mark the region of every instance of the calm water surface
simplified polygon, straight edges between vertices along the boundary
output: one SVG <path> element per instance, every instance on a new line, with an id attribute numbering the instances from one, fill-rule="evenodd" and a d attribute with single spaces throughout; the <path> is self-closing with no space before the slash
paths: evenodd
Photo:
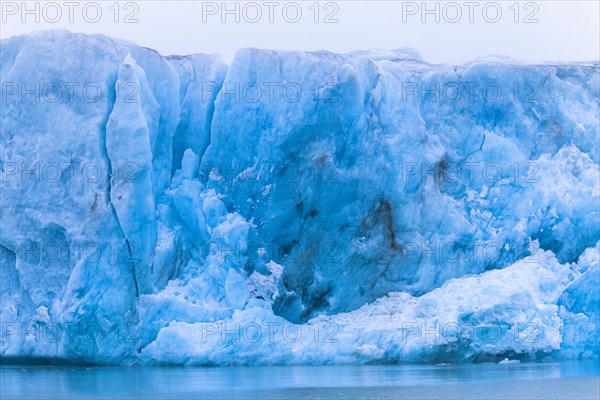
<path id="1" fill-rule="evenodd" d="M 513 399 L 600 399 L 600 368 L 597 360 L 580 362 L 503 364 L 364 366 L 315 366 L 211 368 L 134 368 L 6 365 L 0 366 L 0 399 L 7 399 L 203 399 L 345 399 Z"/>

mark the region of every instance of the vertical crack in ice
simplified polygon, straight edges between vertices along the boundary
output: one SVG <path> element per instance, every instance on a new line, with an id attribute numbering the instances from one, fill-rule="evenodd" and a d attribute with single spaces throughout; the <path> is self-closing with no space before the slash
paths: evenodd
<path id="1" fill-rule="evenodd" d="M 209 148 L 211 146 L 213 129 L 214 116 L 216 109 L 216 102 L 220 95 L 224 84 L 226 79 L 229 72 L 229 65 L 227 65 L 227 71 L 222 82 L 217 82 L 218 88 L 214 97 L 211 102 L 207 111 L 207 132 L 208 140 L 206 146 L 201 154 L 197 155 L 200 161 L 200 165 L 202 165 L 203 159 Z M 195 66 L 194 71 L 195 73 Z"/>
<path id="2" fill-rule="evenodd" d="M 107 115 L 106 121 L 102 125 L 100 138 L 101 144 L 100 148 L 102 155 L 107 165 L 106 193 L 107 199 L 107 204 L 119 228 L 120 233 L 124 238 L 127 248 L 130 262 L 132 267 L 131 270 L 136 292 L 135 293 L 136 300 L 139 296 L 139 288 L 131 246 L 120 221 L 112 200 L 112 195 L 111 191 L 112 187 L 112 162 L 109 156 L 107 144 L 107 136 L 108 124 L 115 108 L 118 86 L 117 88 L 118 76 L 112 85 L 115 91 L 114 93 L 115 97 L 111 99 L 110 109 Z"/>

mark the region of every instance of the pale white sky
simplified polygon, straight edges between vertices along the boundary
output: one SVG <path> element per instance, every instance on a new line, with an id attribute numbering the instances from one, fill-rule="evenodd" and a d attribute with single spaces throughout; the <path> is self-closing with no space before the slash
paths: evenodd
<path id="1" fill-rule="evenodd" d="M 588 61 L 600 59 L 600 2 L 596 0 L 582 1 L 454 1 L 350 1 L 229 1 L 224 5 L 224 1 L 120 1 L 115 7 L 115 1 L 28 1 L 24 7 L 22 1 L 3 1 L 0 5 L 2 11 L 0 37 L 5 38 L 41 29 L 60 28 L 78 32 L 99 33 L 130 40 L 140 45 L 156 49 L 163 54 L 220 53 L 229 62 L 238 48 L 249 47 L 277 49 L 348 51 L 359 49 L 391 49 L 413 46 L 428 62 L 460 64 L 487 55 L 505 55 L 530 62 L 551 61 Z"/>

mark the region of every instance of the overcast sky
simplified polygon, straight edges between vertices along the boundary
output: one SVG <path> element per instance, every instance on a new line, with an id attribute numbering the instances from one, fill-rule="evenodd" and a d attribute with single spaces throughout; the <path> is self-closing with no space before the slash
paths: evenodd
<path id="1" fill-rule="evenodd" d="M 154 1 L 122 1 L 114 8 L 115 1 L 83 1 L 27 2 L 26 11 L 20 1 L 1 1 L 2 17 L 1 37 L 5 38 L 41 29 L 62 28 L 78 32 L 99 33 L 130 40 L 140 45 L 156 49 L 163 54 L 221 53 L 229 62 L 238 48 L 249 47 L 277 49 L 349 51 L 357 49 L 390 49 L 409 47 L 416 48 L 427 62 L 458 64 L 488 55 L 506 55 L 516 59 L 534 62 L 545 61 L 587 61 L 600 59 L 600 10 L 598 1 L 521 1 L 515 6 L 516 1 L 428 1 L 424 8 L 422 1 L 322 1 L 315 7 L 315 1 L 279 1 L 229 2 L 223 7 L 223 1 Z"/>

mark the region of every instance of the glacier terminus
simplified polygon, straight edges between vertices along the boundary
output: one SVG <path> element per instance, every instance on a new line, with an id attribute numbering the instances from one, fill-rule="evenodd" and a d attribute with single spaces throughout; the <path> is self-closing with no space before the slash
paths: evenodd
<path id="1" fill-rule="evenodd" d="M 106 365 L 238 365 L 493 362 L 598 358 L 600 347 L 600 131 L 600 67 L 598 63 L 531 64 L 495 57 L 455 66 L 426 63 L 414 49 L 344 53 L 241 49 L 229 64 L 218 55 L 163 56 L 153 50 L 104 36 L 46 31 L 1 40 L 0 178 L 1 324 L 0 358 L 18 360 L 59 360 Z"/>

